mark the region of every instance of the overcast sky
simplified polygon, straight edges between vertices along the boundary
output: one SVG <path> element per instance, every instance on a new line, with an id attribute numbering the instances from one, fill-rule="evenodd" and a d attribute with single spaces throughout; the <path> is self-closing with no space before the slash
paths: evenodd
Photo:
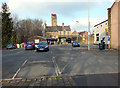
<path id="1" fill-rule="evenodd" d="M 62 25 L 62 23 L 63 21 L 65 25 L 70 25 L 72 31 L 77 30 L 78 32 L 86 30 L 88 30 L 88 0 L 0 0 L 0 4 L 1 4 L 5 2 L 7 3 L 10 9 L 10 12 L 12 12 L 12 14 L 16 14 L 19 18 L 20 19 L 24 19 L 28 18 L 35 19 L 41 19 L 45 22 L 46 20 L 47 25 L 51 25 L 51 15 L 52 13 L 57 14 L 57 19 L 58 25 Z M 107 19 L 107 8 L 110 8 L 114 2 L 114 0 L 90 0 L 90 14 L 91 30 L 92 33 L 93 29 L 94 25 L 95 25 Z M 79 21 L 79 23 L 75 22 L 78 21 Z"/>

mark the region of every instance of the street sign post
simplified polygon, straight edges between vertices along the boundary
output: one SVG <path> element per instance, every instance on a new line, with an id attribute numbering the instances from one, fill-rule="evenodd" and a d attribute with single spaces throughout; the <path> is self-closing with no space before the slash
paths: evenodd
<path id="1" fill-rule="evenodd" d="M 110 44 L 110 36 L 108 36 L 108 44 Z"/>

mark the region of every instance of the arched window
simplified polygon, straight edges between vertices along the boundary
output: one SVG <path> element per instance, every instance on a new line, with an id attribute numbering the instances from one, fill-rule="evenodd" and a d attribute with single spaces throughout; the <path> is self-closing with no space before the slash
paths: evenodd
<path id="1" fill-rule="evenodd" d="M 69 31 L 68 34 L 69 36 Z"/>
<path id="2" fill-rule="evenodd" d="M 65 29 L 64 31 L 64 36 L 65 34 Z"/>

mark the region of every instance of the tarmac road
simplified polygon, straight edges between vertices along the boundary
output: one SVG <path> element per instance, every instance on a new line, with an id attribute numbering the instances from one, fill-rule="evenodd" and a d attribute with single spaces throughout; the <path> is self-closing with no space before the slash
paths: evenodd
<path id="1" fill-rule="evenodd" d="M 24 48 L 21 49 L 5 50 L 2 51 L 2 77 L 5 78 L 30 78 L 42 76 L 63 76 L 68 75 L 66 76 L 79 75 L 85 75 L 94 74 L 96 75 L 103 74 L 118 73 L 118 52 L 116 51 L 102 51 L 96 50 L 88 51 L 86 46 L 78 47 L 73 47 L 70 45 L 57 45 L 55 46 L 50 46 L 50 51 L 46 52 L 37 52 L 34 50 L 24 50 Z"/>

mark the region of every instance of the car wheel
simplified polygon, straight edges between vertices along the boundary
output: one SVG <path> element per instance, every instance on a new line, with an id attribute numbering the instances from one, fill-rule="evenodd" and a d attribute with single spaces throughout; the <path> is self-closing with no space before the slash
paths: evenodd
<path id="1" fill-rule="evenodd" d="M 40 52 L 37 50 L 36 48 L 36 52 Z"/>

